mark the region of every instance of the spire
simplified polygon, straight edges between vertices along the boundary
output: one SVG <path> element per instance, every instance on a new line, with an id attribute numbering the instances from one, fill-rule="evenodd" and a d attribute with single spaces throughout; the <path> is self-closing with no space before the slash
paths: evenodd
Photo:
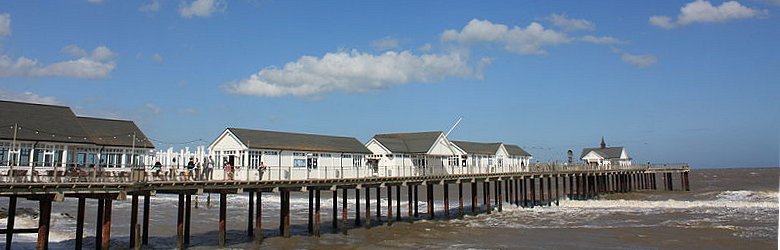
<path id="1" fill-rule="evenodd" d="M 605 148 L 606 148 L 606 144 L 603 136 L 602 135 L 600 146 L 602 149 Z"/>

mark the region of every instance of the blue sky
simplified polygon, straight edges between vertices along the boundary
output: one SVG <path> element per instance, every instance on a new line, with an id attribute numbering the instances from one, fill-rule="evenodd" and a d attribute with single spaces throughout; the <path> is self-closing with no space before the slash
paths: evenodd
<path id="1" fill-rule="evenodd" d="M 708 1 L 576 1 L 572 2 L 466 1 L 154 1 L 5 1 L 0 7 L 0 99 L 69 105 L 80 115 L 134 120 L 160 148 L 198 145 L 181 143 L 201 139 L 207 144 L 226 127 L 235 127 L 350 136 L 366 141 L 375 133 L 446 130 L 462 115 L 463 120 L 451 135 L 451 139 L 520 144 L 540 161 L 563 160 L 567 149 L 597 146 L 602 135 L 610 146 L 625 146 L 636 162 L 688 162 L 697 167 L 779 166 L 780 156 L 780 25 L 780 2 L 776 0 Z"/>

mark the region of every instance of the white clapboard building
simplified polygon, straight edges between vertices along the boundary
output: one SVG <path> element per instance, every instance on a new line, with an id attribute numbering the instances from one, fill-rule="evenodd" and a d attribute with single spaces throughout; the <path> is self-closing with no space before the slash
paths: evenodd
<path id="1" fill-rule="evenodd" d="M 366 165 L 366 156 L 371 153 L 363 144 L 353 137 L 332 136 L 259 130 L 236 128 L 227 128 L 208 147 L 209 155 L 214 158 L 215 166 L 213 179 L 230 179 L 229 175 L 225 171 L 227 165 L 234 169 L 233 176 L 234 180 L 288 180 L 338 178 L 353 178 L 370 176 L 370 171 Z M 261 166 L 265 167 L 261 177 Z"/>
<path id="2" fill-rule="evenodd" d="M 607 147 L 607 146 L 602 136 L 600 147 L 596 148 L 583 148 L 580 159 L 588 165 L 588 166 L 599 169 L 607 169 L 626 168 L 631 166 L 631 159 L 624 148 L 625 147 Z"/>
<path id="3" fill-rule="evenodd" d="M 432 132 L 400 133 L 386 134 L 377 134 L 366 143 L 366 147 L 373 153 L 369 157 L 369 164 L 376 169 L 379 175 L 398 176 L 428 175 L 439 174 L 461 173 L 465 172 L 460 163 L 460 156 L 465 154 L 462 150 L 451 144 L 442 131 L 434 131 Z"/>
<path id="4" fill-rule="evenodd" d="M 460 157 L 462 165 L 467 167 L 469 173 L 483 173 L 506 172 L 513 172 L 526 171 L 531 157 L 531 155 L 517 145 L 500 143 L 501 142 L 491 143 L 460 141 L 450 141 L 453 145 L 465 153 Z"/>

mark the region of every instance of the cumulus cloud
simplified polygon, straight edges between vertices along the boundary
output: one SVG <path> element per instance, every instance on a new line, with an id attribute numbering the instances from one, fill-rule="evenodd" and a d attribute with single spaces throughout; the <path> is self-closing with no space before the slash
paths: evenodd
<path id="1" fill-rule="evenodd" d="M 194 16 L 199 17 L 207 17 L 216 12 L 224 12 L 227 7 L 227 1 L 223 0 L 196 0 L 190 4 L 182 3 L 179 8 L 179 12 L 181 16 L 186 18 L 190 18 Z"/>
<path id="2" fill-rule="evenodd" d="M 613 44 L 622 44 L 626 43 L 626 42 L 616 38 L 610 36 L 606 36 L 598 37 L 590 35 L 585 35 L 587 36 L 580 37 L 579 40 L 595 44 L 608 44 L 606 45 Z"/>
<path id="3" fill-rule="evenodd" d="M 0 99 L 4 100 L 21 102 L 42 104 L 59 105 L 63 104 L 57 98 L 50 96 L 44 96 L 28 91 L 22 92 L 18 92 L 7 90 L 0 89 Z"/>
<path id="4" fill-rule="evenodd" d="M 11 33 L 11 19 L 10 14 L 6 13 L 2 13 L 4 14 L 0 14 L 0 38 L 3 38 L 10 35 Z"/>
<path id="5" fill-rule="evenodd" d="M 333 91 L 358 92 L 381 89 L 397 85 L 401 85 L 413 82 L 434 82 L 450 77 L 469 77 L 473 71 L 465 58 L 457 54 L 427 54 L 417 55 L 407 51 L 398 52 L 390 51 L 378 55 L 363 53 L 354 50 L 348 52 L 344 51 L 328 53 L 321 57 L 303 56 L 297 61 L 288 63 L 282 68 L 271 67 L 265 68 L 245 79 L 229 83 L 225 87 L 228 92 L 234 94 L 264 96 L 310 96 Z"/>
<path id="6" fill-rule="evenodd" d="M 155 0 L 147 4 L 144 4 L 139 7 L 139 11 L 147 13 L 156 12 L 158 12 L 160 9 L 160 5 L 159 1 Z"/>
<path id="7" fill-rule="evenodd" d="M 563 29 L 566 31 L 587 30 L 595 30 L 595 25 L 590 21 L 583 19 L 568 18 L 566 15 L 562 14 L 561 15 L 557 14 L 553 14 L 545 18 L 545 19 L 549 21 L 554 25 Z"/>
<path id="8" fill-rule="evenodd" d="M 647 54 L 645 55 L 636 55 L 625 52 L 620 49 L 616 48 L 612 48 L 613 52 L 621 56 L 621 60 L 627 63 L 631 64 L 640 68 L 646 68 L 651 66 L 657 63 L 657 59 L 655 56 Z"/>
<path id="9" fill-rule="evenodd" d="M 398 48 L 400 43 L 397 39 L 390 37 L 386 37 L 376 40 L 371 43 L 371 46 L 378 50 L 386 50 Z"/>
<path id="10" fill-rule="evenodd" d="M 725 22 L 738 19 L 760 18 L 768 15 L 768 10 L 764 10 L 751 8 L 742 5 L 736 1 L 731 1 L 725 2 L 718 6 L 713 6 L 709 1 L 697 0 L 687 4 L 681 8 L 676 20 L 670 17 L 657 15 L 649 17 L 649 23 L 662 28 L 669 29 L 685 26 L 694 23 L 710 23 Z"/>
<path id="11" fill-rule="evenodd" d="M 11 77 L 15 76 L 28 77 L 68 77 L 94 79 L 103 78 L 109 75 L 116 65 L 113 59 L 117 54 L 105 46 L 100 46 L 96 48 L 89 54 L 84 50 L 74 45 L 68 45 L 61 50 L 65 53 L 78 58 L 70 60 L 44 65 L 40 63 L 36 60 L 25 57 L 12 58 L 6 55 L 0 55 L 0 77 Z"/>
<path id="12" fill-rule="evenodd" d="M 454 41 L 466 44 L 480 42 L 488 42 L 500 44 L 508 51 L 521 54 L 532 55 L 537 55 L 546 54 L 544 47 L 550 45 L 554 45 L 571 42 L 571 39 L 564 33 L 544 28 L 540 23 L 533 22 L 524 28 L 516 26 L 510 29 L 507 25 L 499 24 L 495 24 L 487 20 L 472 19 L 461 31 L 453 30 L 448 30 L 442 33 L 441 38 L 442 41 Z"/>

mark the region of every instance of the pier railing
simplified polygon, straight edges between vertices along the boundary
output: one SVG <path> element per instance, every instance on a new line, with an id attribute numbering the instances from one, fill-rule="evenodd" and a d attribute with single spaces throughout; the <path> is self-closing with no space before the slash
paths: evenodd
<path id="1" fill-rule="evenodd" d="M 323 180 L 332 179 L 390 177 L 405 177 L 500 173 L 581 172 L 594 171 L 669 170 L 687 171 L 690 167 L 685 163 L 635 164 L 628 166 L 598 166 L 583 164 L 533 163 L 528 166 L 380 166 L 373 167 L 365 166 L 358 167 L 324 166 L 317 168 L 282 166 L 270 166 L 262 169 L 257 167 L 234 167 L 231 172 L 222 167 L 214 168 L 210 171 L 199 168 L 188 170 L 185 166 L 175 165 L 163 166 L 158 169 L 153 166 L 138 166 L 134 167 L 124 166 L 96 166 L 77 168 L 65 168 L 49 166 L 0 166 L 0 182 L 13 183 L 33 183 L 108 182 L 139 182 L 176 181 L 180 182 L 212 180 L 225 181 Z"/>

